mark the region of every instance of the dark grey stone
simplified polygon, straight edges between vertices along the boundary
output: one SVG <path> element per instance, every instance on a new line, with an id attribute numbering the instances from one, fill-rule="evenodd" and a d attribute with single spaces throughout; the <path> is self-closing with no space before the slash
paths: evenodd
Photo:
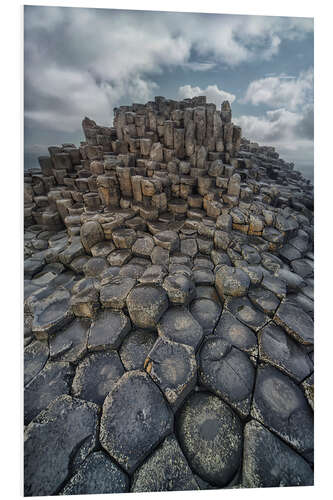
<path id="1" fill-rule="evenodd" d="M 71 322 L 74 317 L 70 307 L 70 295 L 67 290 L 59 288 L 43 299 L 38 301 L 34 307 L 34 318 L 32 328 L 34 335 L 40 340 L 48 338 L 48 336 Z"/>
<path id="2" fill-rule="evenodd" d="M 109 348 L 114 349 L 118 349 L 127 334 L 130 330 L 130 322 L 128 317 L 121 311 L 112 311 L 106 310 L 100 312 L 97 317 L 92 323 L 89 331 L 88 340 L 88 350 L 103 350 Z"/>
<path id="3" fill-rule="evenodd" d="M 106 396 L 113 388 L 115 384 L 125 371 L 116 351 L 110 351 L 108 352 L 101 352 L 89 354 L 79 364 L 76 369 L 75 376 L 72 385 L 72 392 L 73 396 L 102 405 Z"/>
<path id="4" fill-rule="evenodd" d="M 131 475 L 136 469 L 151 452 L 173 429 L 173 414 L 164 399 L 160 391 L 148 375 L 141 371 L 132 371 L 124 374 L 104 401 L 100 427 L 100 442 L 109 454 Z"/>
<path id="5" fill-rule="evenodd" d="M 55 334 L 50 336 L 49 340 L 50 352 L 50 357 L 52 360 L 65 361 L 75 363 L 84 356 L 87 351 L 87 344 L 90 321 L 86 319 L 75 319 L 70 325 L 61 331 Z"/>
<path id="6" fill-rule="evenodd" d="M 158 334 L 173 341 L 192 346 L 196 351 L 203 337 L 203 329 L 188 310 L 183 307 L 170 307 L 162 317 L 157 326 Z"/>
<path id="7" fill-rule="evenodd" d="M 258 334 L 259 346 L 259 356 L 260 360 L 268 362 L 297 381 L 300 382 L 312 373 L 313 366 L 308 356 L 306 349 L 287 334 L 282 329 L 271 322 L 262 329 Z"/>
<path id="8" fill-rule="evenodd" d="M 83 271 L 86 277 L 98 277 L 106 270 L 110 267 L 110 266 L 107 260 L 103 257 L 92 257 L 84 264 L 83 269 Z"/>
<path id="9" fill-rule="evenodd" d="M 223 298 L 226 296 L 233 296 L 238 297 L 246 295 L 247 292 L 250 285 L 250 280 L 249 276 L 245 272 L 240 269 L 228 266 L 223 265 L 216 271 L 215 278 L 215 286 L 221 298 Z"/>
<path id="10" fill-rule="evenodd" d="M 249 488 L 269 487 L 292 486 L 308 486 L 313 485 L 313 471 L 307 462 L 298 454 L 277 437 L 255 420 L 252 420 L 245 425 L 244 432 L 244 444 L 242 478 L 242 486 Z"/>
<path id="11" fill-rule="evenodd" d="M 126 299 L 128 295 L 132 289 L 136 284 L 136 280 L 132 278 L 128 277 L 123 277 L 119 275 L 109 281 L 108 284 L 101 286 L 100 293 L 100 301 L 104 308 L 111 308 L 115 309 L 120 310 L 124 308 L 126 304 Z"/>
<path id="12" fill-rule="evenodd" d="M 43 368 L 48 360 L 49 354 L 49 349 L 48 345 L 46 341 L 34 341 L 27 346 L 24 350 L 24 383 L 25 385 L 31 381 Z"/>
<path id="13" fill-rule="evenodd" d="M 145 329 L 154 328 L 161 317 L 168 307 L 168 295 L 162 287 L 150 285 L 139 285 L 131 290 L 131 291 L 127 297 L 126 303 L 130 317 L 135 326 Z"/>
<path id="14" fill-rule="evenodd" d="M 195 386 L 197 369 L 194 349 L 190 346 L 171 341 L 165 338 L 160 337 L 156 342 L 146 358 L 145 365 L 145 369 L 159 387 L 172 408 L 175 411 L 180 405 Z"/>
<path id="15" fill-rule="evenodd" d="M 156 332 L 147 330 L 133 330 L 127 335 L 120 348 L 119 353 L 122 362 L 126 370 L 133 370 L 144 369 L 144 363 L 150 350 L 151 350 L 158 337 Z"/>
<path id="16" fill-rule="evenodd" d="M 222 314 L 218 323 L 215 329 L 215 334 L 219 336 L 232 345 L 252 356 L 257 357 L 258 351 L 257 338 L 253 331 L 235 318 L 230 312 L 225 310 Z"/>
<path id="17" fill-rule="evenodd" d="M 120 467 L 113 463 L 107 455 L 103 451 L 99 451 L 90 454 L 67 483 L 60 493 L 62 495 L 104 494 L 111 493 L 124 493 L 129 491 L 129 477 L 124 473 Z"/>
<path id="18" fill-rule="evenodd" d="M 204 392 L 198 392 L 189 396 L 180 411 L 176 424 L 178 438 L 182 449 L 192 470 L 207 482 L 222 487 L 229 483 L 239 468 L 242 460 L 242 426 L 239 417 L 231 410 L 229 406 L 214 395 Z"/>
<path id="19" fill-rule="evenodd" d="M 251 412 L 251 415 L 265 426 L 274 432 L 300 453 L 308 460 L 313 460 L 313 416 L 312 411 L 305 397 L 303 392 L 291 379 L 272 366 L 266 365 L 262 365 L 257 368 L 257 375 Z"/>
<path id="20" fill-rule="evenodd" d="M 81 463 L 96 445 L 97 433 L 97 420 L 98 408 L 95 404 L 82 401 L 64 394 L 56 399 L 26 427 L 24 437 L 24 496 L 47 496 L 56 494 L 68 476 L 73 456 L 77 451 L 79 446 L 84 442 L 88 443 L 81 455 Z"/>
<path id="21" fill-rule="evenodd" d="M 269 320 L 270 318 L 257 309 L 255 309 L 250 301 L 247 297 L 229 297 L 226 301 L 225 306 L 236 318 L 247 326 L 255 331 L 257 331 L 263 327 Z"/>
<path id="22" fill-rule="evenodd" d="M 24 393 L 24 420 L 26 425 L 43 410 L 49 405 L 49 403 L 61 395 L 69 393 L 74 370 L 69 363 L 57 362 L 48 362 L 40 372 L 25 386 Z"/>
<path id="23" fill-rule="evenodd" d="M 210 299 L 204 298 L 200 298 L 193 300 L 190 306 L 190 311 L 193 316 L 201 326 L 203 330 L 205 335 L 213 333 L 215 327 L 220 317 L 222 311 L 222 307 L 215 301 Z"/>
<path id="24" fill-rule="evenodd" d="M 248 296 L 253 305 L 265 314 L 270 315 L 274 315 L 275 312 L 280 303 L 280 301 L 277 297 L 272 291 L 264 289 L 260 287 L 261 288 L 254 289 L 249 291 Z"/>
<path id="25" fill-rule="evenodd" d="M 299 342 L 306 345 L 310 345 L 313 344 L 314 328 L 313 321 L 310 316 L 301 309 L 286 300 L 287 301 L 282 301 L 273 319 L 280 326 L 286 330 L 288 334 L 294 337 Z"/>
<path id="26" fill-rule="evenodd" d="M 172 304 L 177 305 L 186 305 L 190 303 L 195 297 L 195 285 L 193 281 L 187 276 L 179 273 L 169 275 L 164 279 L 163 286 L 164 290 L 167 292 L 169 300 Z"/>
<path id="27" fill-rule="evenodd" d="M 174 434 L 166 437 L 162 444 L 157 448 L 141 467 L 138 468 L 134 474 L 131 490 L 133 492 L 175 491 L 198 490 L 198 485 Z"/>
<path id="28" fill-rule="evenodd" d="M 211 270 L 203 268 L 194 268 L 192 273 L 193 279 L 196 285 L 214 285 L 215 279 L 214 274 Z"/>
<path id="29" fill-rule="evenodd" d="M 249 416 L 252 393 L 255 376 L 255 369 L 247 354 L 239 350 L 221 338 L 222 337 L 213 336 L 206 338 L 200 350 L 199 375 L 199 382 L 206 388 L 220 397 L 225 401 L 243 417 Z"/>

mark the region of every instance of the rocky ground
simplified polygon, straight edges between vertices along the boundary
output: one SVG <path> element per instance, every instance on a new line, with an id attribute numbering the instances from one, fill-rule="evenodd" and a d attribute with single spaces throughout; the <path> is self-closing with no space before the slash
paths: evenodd
<path id="1" fill-rule="evenodd" d="M 244 140 L 238 156 L 245 161 L 237 177 L 231 177 L 231 196 L 234 181 L 237 190 L 243 173 L 250 174 L 245 160 L 249 158 L 261 169 L 261 177 L 252 184 L 253 199 L 223 208 L 218 216 L 209 216 L 203 209 L 190 207 L 184 217 L 165 212 L 156 220 L 145 220 L 134 207 L 102 210 L 88 220 L 83 218 L 79 231 L 47 230 L 40 225 L 30 224 L 25 228 L 24 299 L 24 350 L 25 496 L 128 492 L 306 485 L 313 485 L 313 211 L 311 186 L 279 161 L 260 152 L 249 152 L 248 142 Z"/>

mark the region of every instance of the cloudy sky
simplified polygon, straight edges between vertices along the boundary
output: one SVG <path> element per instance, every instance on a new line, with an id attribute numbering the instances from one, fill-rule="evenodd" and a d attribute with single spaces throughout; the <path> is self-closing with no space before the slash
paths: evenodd
<path id="1" fill-rule="evenodd" d="M 108 126 L 112 124 L 114 107 L 135 102 L 146 102 L 158 95 L 179 99 L 205 94 L 208 101 L 220 106 L 223 100 L 228 99 L 232 104 L 234 122 L 242 127 L 243 135 L 264 145 L 274 145 L 284 159 L 295 162 L 296 168 L 302 171 L 306 177 L 313 179 L 313 19 L 301 18 L 175 13 L 95 9 L 25 6 L 25 165 L 33 166 L 36 157 L 47 152 L 47 145 L 73 141 L 77 146 L 82 139 L 81 122 L 83 117 L 88 116 L 100 124 Z"/>

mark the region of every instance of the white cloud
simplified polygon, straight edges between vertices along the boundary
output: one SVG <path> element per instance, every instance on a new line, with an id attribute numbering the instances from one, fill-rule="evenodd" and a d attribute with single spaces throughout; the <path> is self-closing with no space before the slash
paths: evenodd
<path id="1" fill-rule="evenodd" d="M 285 107 L 292 110 L 296 110 L 299 106 L 312 101 L 313 97 L 313 67 L 302 73 L 296 78 L 289 75 L 271 76 L 250 82 L 246 91 L 243 102 L 255 105 L 262 104 L 276 108 Z"/>
<path id="2" fill-rule="evenodd" d="M 181 99 L 188 98 L 192 98 L 196 96 L 203 95 L 207 96 L 207 102 L 215 103 L 217 107 L 220 107 L 223 101 L 227 100 L 231 103 L 235 101 L 236 96 L 235 95 L 218 88 L 218 85 L 207 85 L 206 89 L 202 89 L 198 86 L 185 85 L 178 88 L 178 97 Z"/>

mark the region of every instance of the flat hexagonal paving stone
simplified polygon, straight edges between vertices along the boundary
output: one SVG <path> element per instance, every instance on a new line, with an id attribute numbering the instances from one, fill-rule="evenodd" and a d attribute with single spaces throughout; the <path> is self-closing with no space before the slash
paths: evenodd
<path id="1" fill-rule="evenodd" d="M 265 426 L 273 431 L 285 441 L 294 448 L 308 460 L 312 460 L 313 456 L 313 416 L 312 411 L 305 397 L 303 392 L 291 379 L 272 366 L 266 365 L 257 367 L 257 375 L 251 412 L 251 415 Z"/>
<path id="2" fill-rule="evenodd" d="M 201 326 L 187 309 L 183 307 L 170 307 L 163 316 L 157 326 L 158 334 L 173 341 L 192 346 L 196 350 L 202 339 L 204 334 Z"/>
<path id="3" fill-rule="evenodd" d="M 118 249 L 114 250 L 108 255 L 107 260 L 109 262 L 110 266 L 121 266 L 125 264 L 130 260 L 131 256 L 131 251 L 127 249 Z"/>
<path id="4" fill-rule="evenodd" d="M 247 292 L 250 285 L 250 279 L 247 273 L 246 273 L 240 269 L 229 266 L 223 265 L 218 268 L 215 274 L 215 286 L 221 298 L 223 298 L 226 296 L 232 296 L 239 297 L 244 296 Z"/>
<path id="5" fill-rule="evenodd" d="M 225 303 L 225 307 L 240 321 L 253 330 L 257 331 L 263 327 L 270 319 L 270 318 L 254 307 L 250 301 L 247 297 L 234 297 L 232 298 L 228 298 Z"/>
<path id="6" fill-rule="evenodd" d="M 313 321 L 310 316 L 301 309 L 290 303 L 286 300 L 281 303 L 274 317 L 274 322 L 281 326 L 283 328 L 300 343 L 308 345 L 313 344 L 314 331 Z"/>
<path id="7" fill-rule="evenodd" d="M 122 311 L 104 310 L 106 311 L 100 311 L 96 319 L 92 321 L 88 336 L 88 350 L 103 350 L 109 348 L 114 349 L 118 349 L 131 327 L 129 319 Z"/>
<path id="8" fill-rule="evenodd" d="M 171 341 L 160 337 L 155 344 L 145 360 L 145 369 L 160 388 L 173 410 L 176 410 L 195 386 L 197 369 L 194 349 L 190 346 Z"/>
<path id="9" fill-rule="evenodd" d="M 299 275 L 304 278 L 312 276 L 314 271 L 313 263 L 307 259 L 299 259 L 291 262 L 291 266 L 295 273 Z"/>
<path id="10" fill-rule="evenodd" d="M 173 414 L 163 397 L 161 392 L 151 379 L 147 373 L 140 371 L 132 371 L 123 375 L 104 401 L 100 427 L 100 442 L 109 454 L 131 475 L 136 469 L 151 452 L 173 429 Z"/>
<path id="11" fill-rule="evenodd" d="M 214 273 L 210 270 L 206 268 L 194 268 L 192 273 L 193 279 L 197 286 L 198 285 L 214 285 L 215 280 Z"/>
<path id="12" fill-rule="evenodd" d="M 70 293 L 64 289 L 57 289 L 49 295 L 35 304 L 34 311 L 34 318 L 32 328 L 32 330 L 36 337 L 41 340 L 48 338 L 49 334 L 53 333 L 63 327 L 70 322 L 71 322 L 74 317 L 70 305 Z"/>
<path id="13" fill-rule="evenodd" d="M 179 237 L 176 231 L 165 230 L 167 231 L 157 232 L 153 237 L 155 244 L 171 252 L 178 250 L 179 246 Z"/>
<path id="14" fill-rule="evenodd" d="M 313 367 L 306 349 L 292 338 L 282 329 L 271 322 L 264 327 L 258 334 L 259 344 L 259 356 L 260 360 L 270 363 L 277 368 L 297 381 L 300 382 L 312 373 Z"/>
<path id="15" fill-rule="evenodd" d="M 281 280 L 274 276 L 266 275 L 263 279 L 261 283 L 261 285 L 263 288 L 272 292 L 280 299 L 282 299 L 286 297 L 287 291 L 287 286 L 285 281 Z"/>
<path id="16" fill-rule="evenodd" d="M 140 278 L 139 281 L 141 284 L 145 284 L 162 285 L 164 278 L 165 277 L 167 273 L 165 269 L 162 265 L 150 265 L 144 272 Z"/>
<path id="17" fill-rule="evenodd" d="M 131 490 L 133 492 L 177 491 L 194 490 L 199 490 L 198 485 L 174 434 L 166 437 L 163 442 L 134 474 Z"/>
<path id="18" fill-rule="evenodd" d="M 133 330 L 127 335 L 120 348 L 119 353 L 122 362 L 126 370 L 133 370 L 144 369 L 144 363 L 150 350 L 151 350 L 158 337 L 157 332 L 146 330 Z"/>
<path id="19" fill-rule="evenodd" d="M 255 420 L 252 420 L 245 425 L 244 432 L 244 444 L 242 478 L 242 486 L 249 488 L 289 486 L 308 486 L 313 485 L 313 471 L 307 462 L 298 454 L 277 437 Z"/>
<path id="20" fill-rule="evenodd" d="M 25 385 L 31 381 L 43 368 L 48 360 L 49 354 L 49 349 L 48 345 L 46 341 L 34 341 L 24 348 L 24 383 Z"/>
<path id="21" fill-rule="evenodd" d="M 28 423 L 49 405 L 51 401 L 52 401 L 62 394 L 68 394 L 70 391 L 70 387 L 74 371 L 69 363 L 57 362 L 48 362 L 45 366 L 31 381 L 24 389 L 24 420 L 26 425 Z"/>
<path id="22" fill-rule="evenodd" d="M 62 495 L 104 494 L 109 493 L 123 493 L 129 491 L 129 477 L 124 473 L 120 467 L 113 463 L 107 455 L 103 451 L 99 451 L 90 454 L 67 483 L 60 493 Z"/>
<path id="23" fill-rule="evenodd" d="M 92 257 L 84 264 L 83 269 L 85 276 L 90 277 L 97 277 L 103 272 L 109 268 L 110 266 L 107 260 L 103 257 Z"/>
<path id="24" fill-rule="evenodd" d="M 257 357 L 258 352 L 257 338 L 253 331 L 234 317 L 230 312 L 225 310 L 222 314 L 218 323 L 215 329 L 215 334 L 219 336 L 232 345 L 252 356 Z"/>
<path id="25" fill-rule="evenodd" d="M 143 274 L 145 270 L 144 266 L 129 261 L 128 263 L 121 267 L 120 271 L 119 272 L 118 277 L 124 277 L 133 279 L 138 280 Z"/>
<path id="26" fill-rule="evenodd" d="M 183 274 L 177 272 L 177 273 L 170 274 L 164 279 L 163 286 L 168 295 L 170 302 L 175 305 L 186 305 L 190 303 L 193 298 L 195 298 L 195 284 L 191 278 Z"/>
<path id="27" fill-rule="evenodd" d="M 75 319 L 69 326 L 53 335 L 51 335 L 49 339 L 50 353 L 50 357 L 52 360 L 65 361 L 75 363 L 84 356 L 87 351 L 87 344 L 90 321 L 87 319 Z"/>
<path id="28" fill-rule="evenodd" d="M 280 301 L 277 297 L 272 291 L 266 290 L 260 287 L 249 291 L 248 296 L 250 300 L 254 306 L 265 314 L 272 315 L 274 314 L 276 310 L 280 303 Z"/>
<path id="29" fill-rule="evenodd" d="M 89 354 L 79 364 L 76 369 L 75 376 L 72 385 L 72 392 L 73 396 L 102 405 L 106 396 L 113 388 L 115 384 L 124 373 L 124 369 L 119 357 L 117 351 L 110 351 L 108 352 L 101 352 Z"/>
<path id="30" fill-rule="evenodd" d="M 46 496 L 56 494 L 68 476 L 73 457 L 82 443 L 86 443 L 85 447 L 81 449 L 80 457 L 81 463 L 96 445 L 98 420 L 98 408 L 95 404 L 82 401 L 67 395 L 59 397 L 50 404 L 47 409 L 39 414 L 27 427 L 24 434 L 24 496 Z"/>
<path id="31" fill-rule="evenodd" d="M 216 301 L 205 298 L 198 298 L 193 300 L 190 306 L 190 311 L 194 318 L 196 319 L 203 329 L 205 335 L 213 333 L 215 327 L 220 317 L 222 311 L 222 307 Z"/>
<path id="32" fill-rule="evenodd" d="M 235 475 L 241 465 L 242 455 L 242 425 L 239 418 L 228 405 L 215 396 L 205 392 L 197 392 L 189 396 L 180 411 L 176 424 L 179 442 L 185 456 L 192 470 L 207 482 L 221 487 L 227 485 Z"/>
<path id="33" fill-rule="evenodd" d="M 115 247 L 112 241 L 108 240 L 107 240 L 102 241 L 97 243 L 90 249 L 93 256 L 96 257 L 107 257 L 115 248 Z"/>
<path id="34" fill-rule="evenodd" d="M 167 309 L 169 303 L 167 294 L 162 287 L 150 285 L 139 285 L 132 289 L 127 298 L 126 302 L 129 314 L 132 321 L 137 327 L 146 329 L 155 327 L 160 318 Z"/>
<path id="35" fill-rule="evenodd" d="M 146 257 L 150 258 L 150 256 L 153 250 L 155 245 L 154 241 L 152 237 L 146 236 L 147 237 L 139 238 L 137 239 L 132 247 L 132 251 L 134 255 L 136 255 L 140 257 Z"/>
<path id="36" fill-rule="evenodd" d="M 249 414 L 252 394 L 255 377 L 255 369 L 247 354 L 234 347 L 220 337 L 213 336 L 205 339 L 200 351 L 199 372 L 199 382 L 206 388 L 220 397 L 244 417 Z"/>
<path id="37" fill-rule="evenodd" d="M 126 299 L 129 293 L 136 284 L 136 279 L 128 277 L 122 277 L 118 275 L 110 280 L 106 285 L 101 286 L 100 293 L 100 300 L 104 308 L 122 309 L 126 304 Z"/>

